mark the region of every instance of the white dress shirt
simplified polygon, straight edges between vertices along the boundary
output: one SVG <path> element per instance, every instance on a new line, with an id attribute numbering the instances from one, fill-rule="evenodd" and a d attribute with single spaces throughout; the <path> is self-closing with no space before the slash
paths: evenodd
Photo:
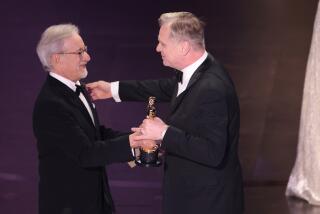
<path id="1" fill-rule="evenodd" d="M 192 64 L 182 69 L 181 72 L 183 72 L 182 81 L 182 83 L 179 82 L 178 85 L 178 91 L 177 96 L 178 96 L 183 92 L 184 92 L 187 87 L 188 84 L 192 76 L 199 66 L 204 62 L 208 55 L 209 54 L 205 51 L 203 55 L 196 61 Z"/>
<path id="2" fill-rule="evenodd" d="M 54 78 L 61 82 L 67 86 L 72 90 L 75 92 L 76 92 L 76 85 L 74 84 L 80 85 L 80 83 L 78 80 L 76 83 L 60 75 L 53 72 L 49 72 L 49 75 Z M 93 124 L 95 124 L 94 121 L 93 113 L 92 112 L 88 102 L 82 93 L 80 93 L 79 96 L 80 99 L 85 106 L 93 122 Z"/>

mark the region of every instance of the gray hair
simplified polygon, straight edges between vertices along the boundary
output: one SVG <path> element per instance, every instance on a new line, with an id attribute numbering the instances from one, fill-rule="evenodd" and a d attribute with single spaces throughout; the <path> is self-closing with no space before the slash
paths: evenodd
<path id="1" fill-rule="evenodd" d="M 167 24 L 170 26 L 171 31 L 170 36 L 175 39 L 183 39 L 187 40 L 191 42 L 194 48 L 199 49 L 204 49 L 205 47 L 204 30 L 205 23 L 198 18 L 193 14 L 189 12 L 169 12 L 171 13 L 166 13 L 162 14 L 158 20 L 159 22 L 160 27 Z"/>
<path id="2" fill-rule="evenodd" d="M 39 58 L 43 66 L 46 71 L 50 71 L 51 67 L 51 58 L 52 54 L 57 53 L 63 51 L 64 39 L 68 38 L 75 34 L 79 34 L 79 30 L 78 27 L 72 24 L 61 24 L 57 25 L 53 25 L 49 27 L 42 33 L 40 41 L 38 43 L 37 48 L 36 50 Z"/>

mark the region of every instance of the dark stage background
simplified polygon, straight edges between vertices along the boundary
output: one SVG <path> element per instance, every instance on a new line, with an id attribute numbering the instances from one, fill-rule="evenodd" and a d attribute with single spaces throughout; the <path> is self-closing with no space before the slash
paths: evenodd
<path id="1" fill-rule="evenodd" d="M 36 55 L 35 48 L 41 34 L 49 25 L 70 22 L 79 26 L 84 40 L 88 46 L 92 60 L 88 65 L 89 75 L 86 82 L 102 79 L 110 81 L 128 79 L 162 78 L 173 75 L 172 71 L 162 66 L 161 57 L 155 52 L 158 30 L 157 19 L 161 13 L 173 11 L 190 11 L 203 18 L 206 23 L 206 38 L 207 50 L 223 63 L 233 78 L 239 95 L 241 108 L 241 131 L 239 151 L 243 168 L 246 187 L 246 213 L 257 213 L 261 208 L 253 207 L 254 187 L 285 185 L 294 162 L 298 134 L 300 111 L 305 70 L 312 33 L 313 22 L 317 7 L 317 0 L 222 0 L 194 1 L 190 0 L 134 1 L 108 1 L 104 0 L 78 1 L 45 0 L 41 1 L 30 1 L 2 0 L 0 4 L 0 52 L 1 72 L 0 89 L 1 93 L 0 116 L 0 213 L 6 214 L 29 213 L 36 213 L 37 201 L 37 161 L 36 144 L 32 131 L 32 109 L 37 94 L 46 76 Z M 107 167 L 113 194 L 119 214 L 148 212 L 160 214 L 162 168 L 151 169 L 131 168 L 124 164 L 116 164 Z M 102 122 L 107 126 L 123 131 L 137 125 L 145 116 L 145 103 L 125 103 L 117 104 L 110 100 L 96 102 Z M 159 115 L 165 119 L 167 111 L 167 104 L 159 104 L 158 109 Z M 260 194 L 258 197 L 269 197 Z"/>

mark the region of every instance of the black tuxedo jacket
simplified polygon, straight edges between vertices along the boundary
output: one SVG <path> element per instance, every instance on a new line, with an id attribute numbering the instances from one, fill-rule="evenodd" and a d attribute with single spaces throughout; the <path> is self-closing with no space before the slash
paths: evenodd
<path id="1" fill-rule="evenodd" d="M 166 151 L 164 168 L 163 213 L 168 214 L 192 214 L 196 213 L 207 214 L 238 214 L 243 213 L 243 189 L 241 168 L 237 153 L 239 133 L 239 108 L 238 99 L 231 79 L 219 64 L 209 55 L 200 67 L 194 73 L 185 91 L 176 98 L 178 86 L 176 78 L 159 80 L 133 81 L 121 81 L 119 87 L 119 94 L 122 101 L 146 101 L 149 96 L 155 96 L 158 101 L 171 102 L 170 113 L 166 122 L 170 125 L 165 135 L 161 146 Z"/>
<path id="2" fill-rule="evenodd" d="M 42 88 L 35 103 L 33 115 L 33 125 L 34 131 L 37 141 L 40 180 L 39 181 L 39 214 L 111 214 L 114 207 L 110 193 L 104 166 L 109 163 L 127 161 L 133 159 L 130 147 L 128 141 L 128 135 L 124 135 L 98 125 L 95 108 L 92 109 L 97 121 L 95 126 L 90 117 L 87 110 L 80 99 L 72 90 L 62 83 L 49 75 Z"/>

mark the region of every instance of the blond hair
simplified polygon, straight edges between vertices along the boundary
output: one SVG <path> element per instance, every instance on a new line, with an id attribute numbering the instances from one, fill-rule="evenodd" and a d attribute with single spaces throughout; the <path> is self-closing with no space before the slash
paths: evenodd
<path id="1" fill-rule="evenodd" d="M 164 25 L 169 25 L 171 30 L 170 36 L 175 39 L 184 39 L 190 41 L 194 48 L 203 49 L 205 48 L 204 29 L 205 23 L 198 18 L 193 14 L 189 12 L 171 12 L 169 13 L 165 13 L 160 16 L 158 20 L 159 22 L 160 27 Z"/>

